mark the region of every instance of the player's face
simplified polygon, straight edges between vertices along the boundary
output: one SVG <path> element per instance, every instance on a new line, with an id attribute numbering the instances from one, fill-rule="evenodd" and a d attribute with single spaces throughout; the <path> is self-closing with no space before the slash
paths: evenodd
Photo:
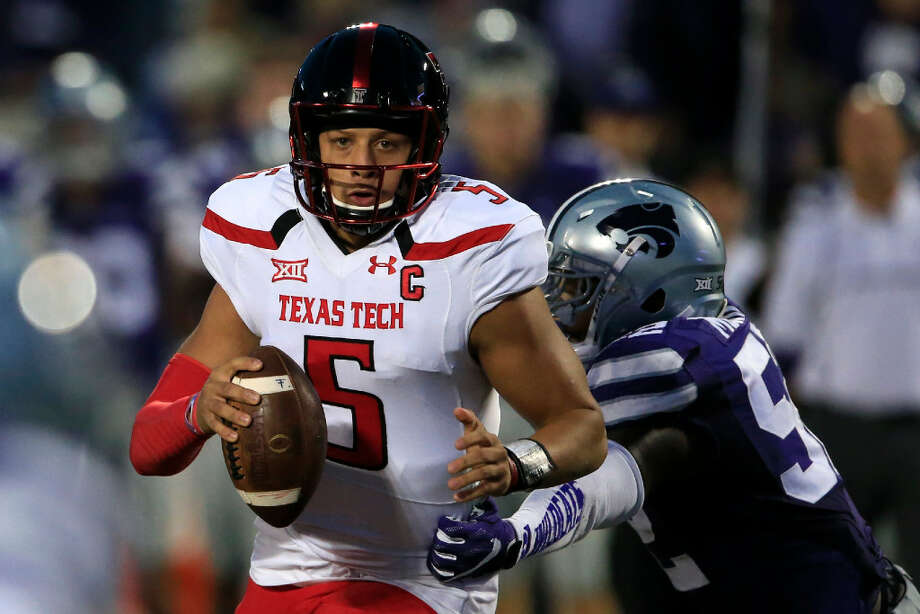
<path id="1" fill-rule="evenodd" d="M 907 152 L 908 146 L 906 136 L 896 113 L 892 107 L 872 102 L 856 101 L 846 106 L 839 121 L 838 130 L 840 157 L 848 169 L 854 169 L 856 173 L 867 169 L 871 173 L 871 169 L 896 169 L 888 172 L 896 172 Z"/>
<path id="2" fill-rule="evenodd" d="M 324 163 L 381 166 L 403 164 L 407 162 L 412 148 L 411 139 L 405 135 L 375 128 L 347 128 L 322 132 L 319 137 L 320 156 Z M 373 207 L 377 202 L 377 189 L 380 178 L 380 171 L 376 169 L 359 170 L 329 169 L 328 173 L 333 195 L 338 201 L 357 207 Z M 393 198 L 399 185 L 402 171 L 395 170 L 384 172 L 379 202 L 383 205 Z"/>
<path id="3" fill-rule="evenodd" d="M 562 331 L 571 342 L 580 342 L 584 340 L 588 330 L 593 309 L 584 309 L 576 314 L 573 322 L 569 323 L 563 323 L 557 319 L 557 323 Z M 578 279 L 570 279 L 565 282 L 559 298 L 562 301 L 567 301 L 583 294 L 579 287 L 580 283 Z"/>

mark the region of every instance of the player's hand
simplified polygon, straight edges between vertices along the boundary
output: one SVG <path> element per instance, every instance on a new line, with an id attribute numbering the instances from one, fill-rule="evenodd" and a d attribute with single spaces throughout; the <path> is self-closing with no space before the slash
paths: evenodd
<path id="1" fill-rule="evenodd" d="M 443 515 L 439 520 L 438 528 L 432 541 L 427 559 L 427 565 L 432 574 L 442 582 L 447 583 L 469 576 L 474 577 L 495 573 L 501 569 L 509 569 L 519 561 L 521 543 L 512 524 L 499 516 L 494 500 L 489 498 L 474 507 L 467 518 L 463 520 Z"/>
<path id="2" fill-rule="evenodd" d="M 458 502 L 470 501 L 482 496 L 506 494 L 511 484 L 511 474 L 507 452 L 501 442 L 495 434 L 488 432 L 472 411 L 462 408 L 455 408 L 454 415 L 464 426 L 464 433 L 455 443 L 455 448 L 466 452 L 463 456 L 452 461 L 447 466 L 448 472 L 453 476 L 448 481 L 448 487 L 454 491 L 454 500 Z"/>
<path id="3" fill-rule="evenodd" d="M 261 395 L 241 386 L 231 383 L 231 379 L 239 371 L 258 371 L 263 367 L 260 360 L 250 357 L 236 357 L 212 370 L 199 395 L 196 405 L 196 416 L 199 429 L 207 436 L 216 433 L 224 440 L 231 442 L 237 440 L 237 434 L 230 425 L 248 426 L 251 420 L 249 415 L 232 407 L 228 404 L 230 400 L 254 406 L 260 403 Z"/>

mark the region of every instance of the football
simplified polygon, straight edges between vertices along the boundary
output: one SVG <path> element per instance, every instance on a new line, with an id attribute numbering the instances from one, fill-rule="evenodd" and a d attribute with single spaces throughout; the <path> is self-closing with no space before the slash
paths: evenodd
<path id="1" fill-rule="evenodd" d="M 231 401 L 230 405 L 251 415 L 253 421 L 246 427 L 233 426 L 239 438 L 233 443 L 222 440 L 223 455 L 230 478 L 243 501 L 261 518 L 274 527 L 289 526 L 306 506 L 320 479 L 325 459 L 327 442 L 326 425 L 322 404 L 312 384 L 301 367 L 285 353 L 273 346 L 261 346 L 251 356 L 262 360 L 263 368 L 259 371 L 240 371 L 233 377 L 232 382 L 261 394 L 261 401 L 258 407 Z"/>

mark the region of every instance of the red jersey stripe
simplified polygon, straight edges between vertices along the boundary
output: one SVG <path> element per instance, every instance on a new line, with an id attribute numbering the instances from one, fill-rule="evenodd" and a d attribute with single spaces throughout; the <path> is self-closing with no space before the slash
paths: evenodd
<path id="1" fill-rule="evenodd" d="M 475 247 L 488 243 L 502 240 L 514 226 L 513 223 L 482 228 L 464 234 L 444 242 L 420 243 L 413 244 L 404 257 L 408 260 L 420 261 L 425 260 L 437 260 L 461 253 Z"/>
<path id="2" fill-rule="evenodd" d="M 252 229 L 237 225 L 223 218 L 211 210 L 207 209 L 202 225 L 206 228 L 234 242 L 243 243 L 266 249 L 277 249 L 277 244 L 270 231 Z"/>
<path id="3" fill-rule="evenodd" d="M 374 23 L 365 23 L 360 25 L 355 50 L 355 58 L 354 63 L 352 88 L 362 88 L 366 89 L 369 87 L 371 58 L 374 38 L 378 24 Z"/>

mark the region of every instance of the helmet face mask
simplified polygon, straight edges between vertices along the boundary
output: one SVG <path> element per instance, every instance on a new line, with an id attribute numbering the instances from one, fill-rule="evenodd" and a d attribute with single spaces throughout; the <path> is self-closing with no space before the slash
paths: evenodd
<path id="1" fill-rule="evenodd" d="M 557 212 L 547 230 L 547 240 L 551 247 L 549 275 L 543 289 L 552 313 L 582 359 L 590 360 L 596 352 L 620 336 L 643 325 L 681 315 L 715 316 L 723 305 L 724 246 L 717 227 L 705 208 L 690 195 L 664 183 L 644 180 L 614 180 L 592 186 L 572 197 Z"/>
<path id="2" fill-rule="evenodd" d="M 415 214 L 433 199 L 441 171 L 439 160 L 448 132 L 447 123 L 448 87 L 434 56 L 417 38 L 393 27 L 375 24 L 363 24 L 347 28 L 328 37 L 311 51 L 295 79 L 290 106 L 291 123 L 290 136 L 292 156 L 291 169 L 295 179 L 295 192 L 300 202 L 310 213 L 338 224 L 357 234 L 367 234 L 394 220 Z M 324 131 L 351 128 L 375 128 L 408 136 L 413 146 L 406 160 L 395 164 L 358 165 L 326 162 L 320 157 L 319 138 Z M 373 206 L 351 206 L 333 197 L 329 170 L 350 170 L 372 177 L 367 183 L 377 185 Z M 388 173 L 402 173 L 392 201 L 381 202 L 384 177 Z"/>
<path id="3" fill-rule="evenodd" d="M 557 322 L 570 334 L 583 337 L 585 332 L 578 330 L 586 312 L 592 312 L 602 288 L 602 282 L 609 267 L 603 263 L 589 258 L 579 258 L 570 252 L 562 251 L 555 255 L 554 259 L 550 262 L 548 276 L 541 288 Z"/>

